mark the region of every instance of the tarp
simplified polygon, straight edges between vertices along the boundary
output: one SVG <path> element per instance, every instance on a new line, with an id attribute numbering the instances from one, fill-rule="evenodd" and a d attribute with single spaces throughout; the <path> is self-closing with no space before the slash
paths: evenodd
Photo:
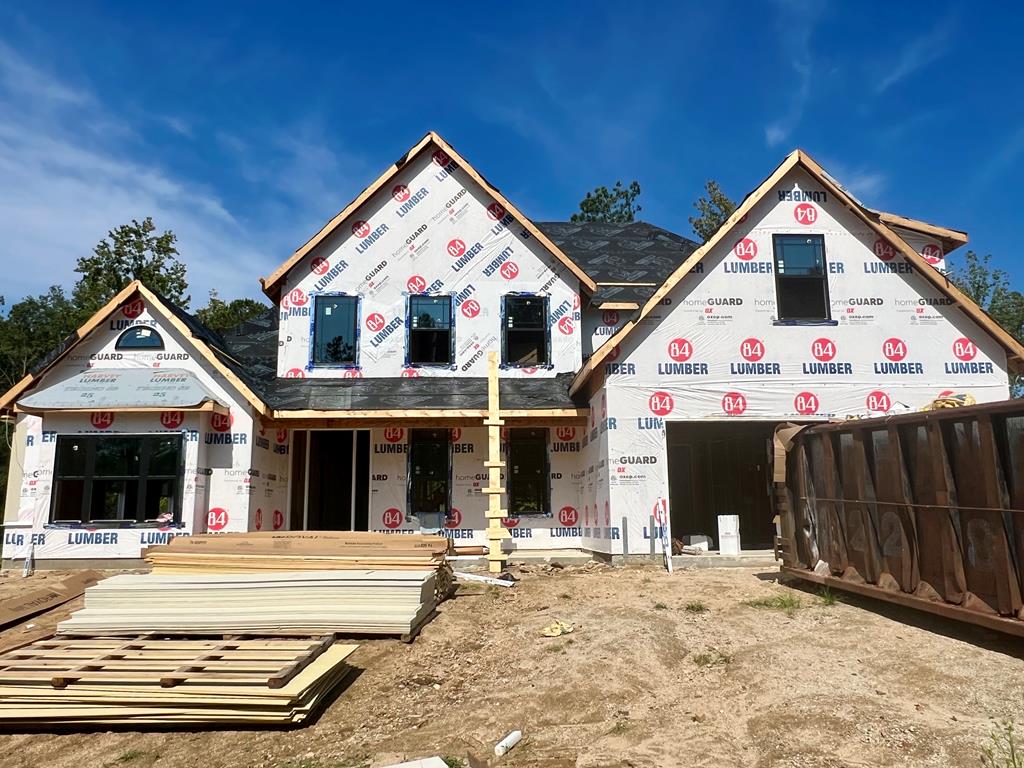
<path id="1" fill-rule="evenodd" d="M 162 408 L 182 410 L 199 407 L 208 402 L 224 405 L 199 379 L 193 372 L 182 369 L 106 369 L 85 371 L 32 394 L 19 401 L 18 406 L 25 411 L 42 411 L 76 409 L 105 409 Z"/>

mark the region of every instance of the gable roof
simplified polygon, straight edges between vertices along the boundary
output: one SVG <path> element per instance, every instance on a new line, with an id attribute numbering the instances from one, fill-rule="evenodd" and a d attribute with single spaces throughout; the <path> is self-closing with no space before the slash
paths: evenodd
<path id="1" fill-rule="evenodd" d="M 571 271 L 589 293 L 596 289 L 594 281 L 529 219 L 525 216 L 492 185 L 471 166 L 456 150 L 434 131 L 430 131 L 415 145 L 364 190 L 269 276 L 260 280 L 264 293 L 277 304 L 280 294 L 282 281 L 290 270 L 352 215 L 399 172 L 422 152 L 433 146 L 445 152 L 464 171 L 509 213 L 551 253 Z"/>
<path id="2" fill-rule="evenodd" d="M 967 243 L 969 238 L 966 232 L 943 227 L 918 220 L 882 211 L 871 211 L 885 224 L 906 229 L 939 240 L 943 249 L 943 253 L 947 254 L 958 247 Z"/>
<path id="3" fill-rule="evenodd" d="M 39 380 L 93 331 L 103 323 L 122 305 L 137 295 L 164 317 L 167 322 L 193 344 L 201 356 L 232 384 L 250 405 L 261 415 L 269 415 L 266 406 L 249 385 L 239 374 L 238 370 L 241 366 L 226 364 L 223 358 L 229 355 L 221 338 L 204 326 L 185 310 L 151 290 L 137 280 L 130 283 L 115 296 L 19 382 L 0 397 L 0 412 L 11 410 L 17 399 Z"/>
<path id="4" fill-rule="evenodd" d="M 944 275 L 930 265 L 882 219 L 883 215 L 867 209 L 847 192 L 815 161 L 803 150 L 797 149 L 790 153 L 784 160 L 757 188 L 747 195 L 736 209 L 710 239 L 687 257 L 683 262 L 647 300 L 641 310 L 595 351 L 573 379 L 569 394 L 575 394 L 585 387 L 587 393 L 593 392 L 604 378 L 601 364 L 612 350 L 621 343 L 688 273 L 746 217 L 757 203 L 779 183 L 794 168 L 802 168 L 857 217 L 904 256 L 914 267 L 916 272 L 947 297 L 1006 350 L 1011 370 L 1024 370 L 1024 347 L 972 300 L 962 292 Z M 597 379 L 591 379 L 595 371 L 601 372 Z"/>

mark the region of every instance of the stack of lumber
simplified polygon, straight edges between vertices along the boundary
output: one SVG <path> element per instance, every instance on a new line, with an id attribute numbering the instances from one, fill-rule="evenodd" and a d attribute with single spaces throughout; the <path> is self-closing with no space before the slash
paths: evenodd
<path id="1" fill-rule="evenodd" d="M 62 639 L 43 641 L 0 655 L 0 727 L 20 726 L 53 728 L 158 725 L 220 726 L 225 725 L 291 725 L 303 722 L 350 671 L 345 661 L 357 646 L 333 644 L 330 639 L 252 639 L 229 641 L 211 641 L 139 638 L 135 640 Z"/>
<path id="2" fill-rule="evenodd" d="M 407 570 L 437 569 L 443 565 L 451 544 L 447 537 L 432 535 L 392 535 L 368 532 L 312 532 L 281 532 L 205 534 L 188 537 L 176 537 L 167 544 L 148 548 L 143 554 L 155 573 L 254 573 L 273 571 L 368 569 Z"/>
<path id="3" fill-rule="evenodd" d="M 411 636 L 435 611 L 435 570 L 337 570 L 327 571 L 270 572 L 255 574 L 192 573 L 188 574 L 124 574 L 111 577 L 85 591 L 85 607 L 58 625 L 58 633 L 96 636 L 150 633 L 198 635 L 223 634 L 374 634 Z"/>

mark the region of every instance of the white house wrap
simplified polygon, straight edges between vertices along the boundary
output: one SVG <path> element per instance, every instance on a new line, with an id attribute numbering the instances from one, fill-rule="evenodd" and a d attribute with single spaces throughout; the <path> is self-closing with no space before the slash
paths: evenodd
<path id="1" fill-rule="evenodd" d="M 142 547 L 193 532 L 337 527 L 400 533 L 437 528 L 460 544 L 486 544 L 486 357 L 491 350 L 504 355 L 501 380 L 503 483 L 512 551 L 574 549 L 609 554 L 661 552 L 666 535 L 716 543 L 715 515 L 737 513 L 745 546 L 765 546 L 772 532 L 770 435 L 774 425 L 899 412 L 955 394 L 989 402 L 1008 397 L 1008 370 L 1020 366 L 1024 349 L 943 278 L 947 252 L 967 241 L 963 233 L 863 208 L 802 152 L 791 154 L 704 247 L 647 224 L 533 224 L 436 134 L 429 134 L 262 284 L 276 305 L 271 313 L 221 337 L 135 283 L 81 329 L 80 339 L 0 400 L 0 409 L 17 419 L 4 524 L 4 558 L 47 561 L 137 558 Z M 410 296 L 452 297 L 451 355 L 444 364 L 421 365 L 410 359 Z M 326 365 L 313 353 L 317 298 L 353 296 L 355 353 L 344 365 Z M 547 301 L 536 366 L 509 360 L 505 301 L 518 295 Z M 818 317 L 793 316 L 790 278 L 805 275 L 824 293 Z M 99 470 L 112 446 L 139 462 L 138 479 Z M 813 269 L 784 257 L 791 243 L 815 249 Z M 173 449 L 178 474 L 154 472 L 159 452 Z M 151 329 L 128 341 L 144 346 L 124 348 L 127 330 Z"/>

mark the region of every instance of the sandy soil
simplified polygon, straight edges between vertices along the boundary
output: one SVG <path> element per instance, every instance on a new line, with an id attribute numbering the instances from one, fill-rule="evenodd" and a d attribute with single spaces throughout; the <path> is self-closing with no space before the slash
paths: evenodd
<path id="1" fill-rule="evenodd" d="M 93 766 L 158 767 L 370 768 L 426 755 L 485 758 L 505 733 L 522 728 L 525 740 L 496 765 L 551 768 L 738 766 L 785 768 L 860 766 L 978 766 L 980 749 L 998 719 L 1024 721 L 1024 644 L 997 634 L 848 596 L 833 605 L 797 584 L 778 583 L 778 573 L 762 569 L 689 570 L 668 575 L 652 566 L 619 568 L 595 565 L 561 570 L 538 566 L 515 569 L 523 581 L 511 589 L 469 587 L 449 603 L 411 646 L 392 640 L 365 641 L 351 659 L 360 671 L 314 724 L 298 730 L 170 733 L 16 734 L 0 736 L 0 766 L 89 768 Z M 560 638 L 543 638 L 538 632 L 557 618 L 574 623 L 577 631 Z M 751 600 L 798 599 L 800 608 L 758 607 Z M 0 579 L 0 596 L 19 585 Z"/>

